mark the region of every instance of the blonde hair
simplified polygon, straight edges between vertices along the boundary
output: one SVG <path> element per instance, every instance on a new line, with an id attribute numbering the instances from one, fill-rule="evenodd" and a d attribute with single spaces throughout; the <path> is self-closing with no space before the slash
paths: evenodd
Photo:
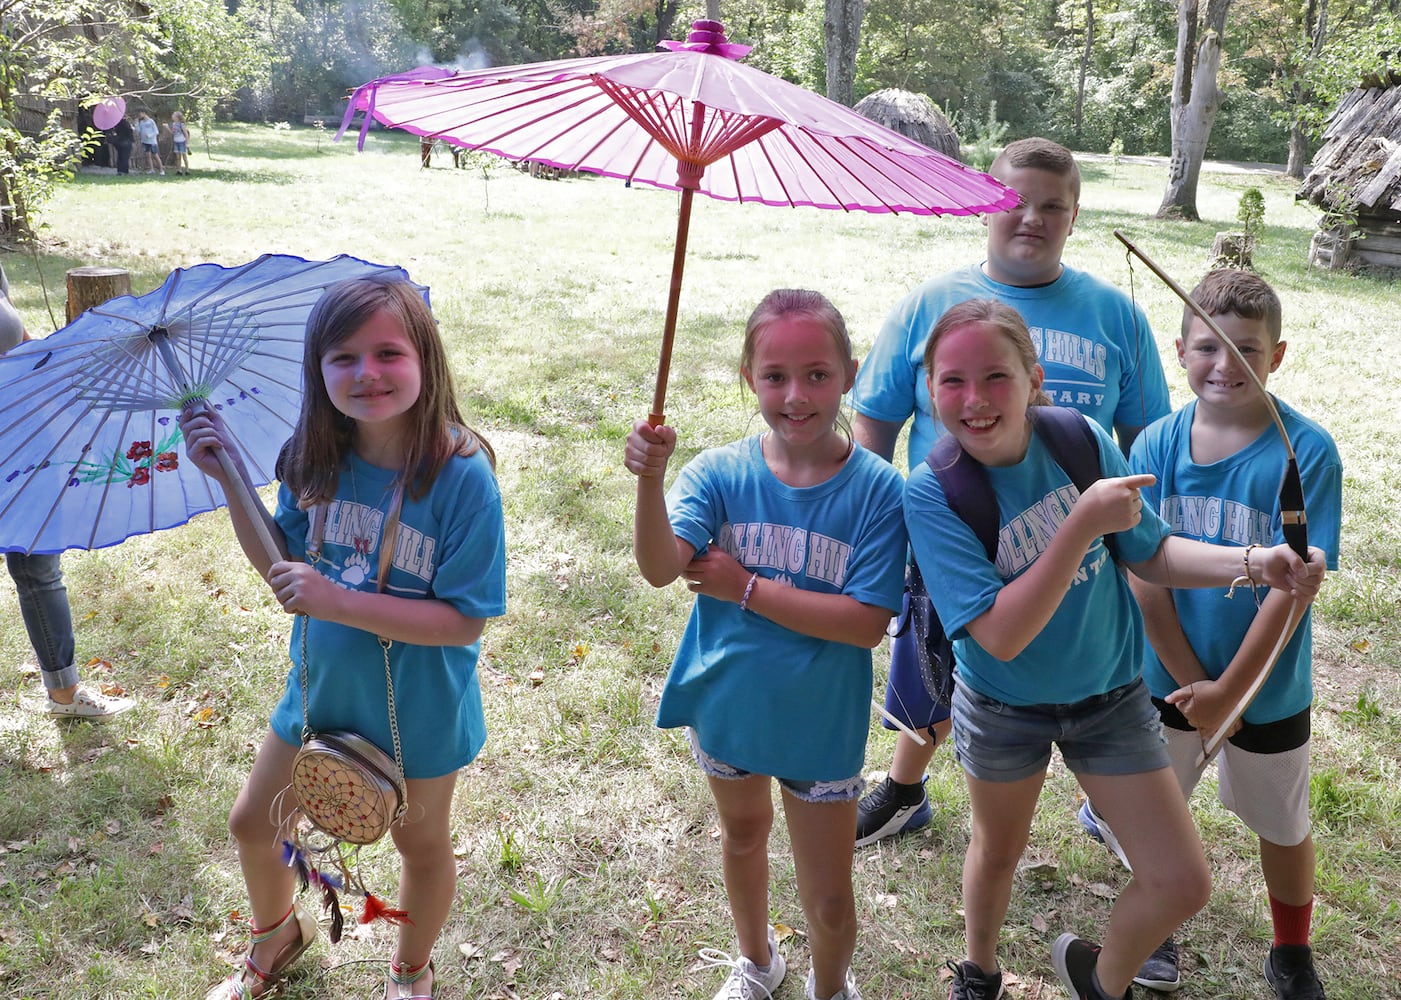
<path id="1" fill-rule="evenodd" d="M 361 328 L 377 311 L 384 310 L 397 319 L 418 355 L 421 369 L 421 390 L 410 411 L 410 438 L 405 442 L 402 474 L 410 498 L 419 499 L 427 493 L 437 475 L 454 455 L 469 456 L 480 447 L 495 467 L 495 455 L 489 443 L 466 424 L 457 405 L 445 351 L 432 312 L 417 288 L 402 279 L 377 276 L 346 280 L 328 287 L 314 306 L 308 319 L 304 350 L 303 393 L 300 415 L 292 436 L 284 445 L 276 463 L 276 474 L 296 496 L 303 509 L 334 496 L 340 468 L 352 446 L 354 421 L 336 409 L 331 401 L 321 369 L 321 359 L 330 351 Z"/>
<path id="2" fill-rule="evenodd" d="M 986 325 L 1007 339 L 1012 345 L 1027 374 L 1031 374 L 1040 361 L 1024 320 L 1017 310 L 994 299 L 971 299 L 953 306 L 941 315 L 931 332 L 925 347 L 923 365 L 927 376 L 932 376 L 934 359 L 938 347 L 943 338 L 957 329 L 974 324 Z M 1043 389 L 1036 389 L 1029 404 L 1037 406 L 1053 405 L 1052 401 Z"/>

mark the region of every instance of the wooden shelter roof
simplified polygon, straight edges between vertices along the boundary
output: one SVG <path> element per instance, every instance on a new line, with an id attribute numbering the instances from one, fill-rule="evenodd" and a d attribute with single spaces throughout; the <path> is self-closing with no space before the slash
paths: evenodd
<path id="1" fill-rule="evenodd" d="M 1310 170 L 1302 182 L 1300 196 L 1321 207 L 1345 193 L 1355 198 L 1358 209 L 1378 214 L 1401 213 L 1401 73 L 1392 70 L 1385 78 L 1366 81 L 1376 85 L 1359 87 L 1344 97 L 1332 114 L 1324 132 L 1324 143 L 1315 156 Z"/>

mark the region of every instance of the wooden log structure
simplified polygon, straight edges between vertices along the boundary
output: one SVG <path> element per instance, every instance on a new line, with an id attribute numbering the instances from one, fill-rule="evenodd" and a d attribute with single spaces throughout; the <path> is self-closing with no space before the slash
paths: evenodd
<path id="1" fill-rule="evenodd" d="M 101 266 L 87 266 L 70 269 L 66 275 L 67 298 L 66 311 L 66 322 L 70 323 L 85 311 L 114 297 L 131 293 L 130 273 L 126 269 Z"/>

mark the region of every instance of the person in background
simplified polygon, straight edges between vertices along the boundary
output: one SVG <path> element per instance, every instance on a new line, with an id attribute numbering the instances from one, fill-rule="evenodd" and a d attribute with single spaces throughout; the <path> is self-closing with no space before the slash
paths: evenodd
<path id="1" fill-rule="evenodd" d="M 148 174 L 158 172 L 164 177 L 165 173 L 160 157 L 158 147 L 159 131 L 159 125 L 144 110 L 139 112 L 136 127 L 137 137 L 141 143 Z"/>
<path id="2" fill-rule="evenodd" d="M 115 167 L 118 175 L 130 175 L 130 162 L 134 144 L 134 130 L 130 120 L 127 116 L 123 115 L 107 133 L 116 151 L 116 158 Z"/>
<path id="3" fill-rule="evenodd" d="M 115 716 L 131 709 L 135 703 L 128 698 L 108 696 L 92 686 L 79 684 L 79 673 L 74 659 L 75 641 L 71 612 L 58 554 L 28 554 L 9 551 L 5 554 L 7 569 L 16 586 L 21 614 L 38 663 L 46 695 L 43 708 L 54 716 L 100 719 Z M 0 355 L 30 337 L 18 312 L 10 300 L 8 280 L 0 264 Z"/>
<path id="4" fill-rule="evenodd" d="M 172 113 L 169 128 L 172 138 L 175 161 L 175 174 L 180 175 L 188 175 L 188 151 L 189 131 L 181 112 L 177 111 Z"/>

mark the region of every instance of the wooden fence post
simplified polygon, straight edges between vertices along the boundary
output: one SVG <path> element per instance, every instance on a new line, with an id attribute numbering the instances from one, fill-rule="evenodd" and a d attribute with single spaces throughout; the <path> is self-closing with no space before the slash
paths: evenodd
<path id="1" fill-rule="evenodd" d="M 126 269 L 100 266 L 86 266 L 70 269 L 66 275 L 67 297 L 66 312 L 66 322 L 70 323 L 85 311 L 116 296 L 130 294 L 131 290 L 130 275 Z"/>

